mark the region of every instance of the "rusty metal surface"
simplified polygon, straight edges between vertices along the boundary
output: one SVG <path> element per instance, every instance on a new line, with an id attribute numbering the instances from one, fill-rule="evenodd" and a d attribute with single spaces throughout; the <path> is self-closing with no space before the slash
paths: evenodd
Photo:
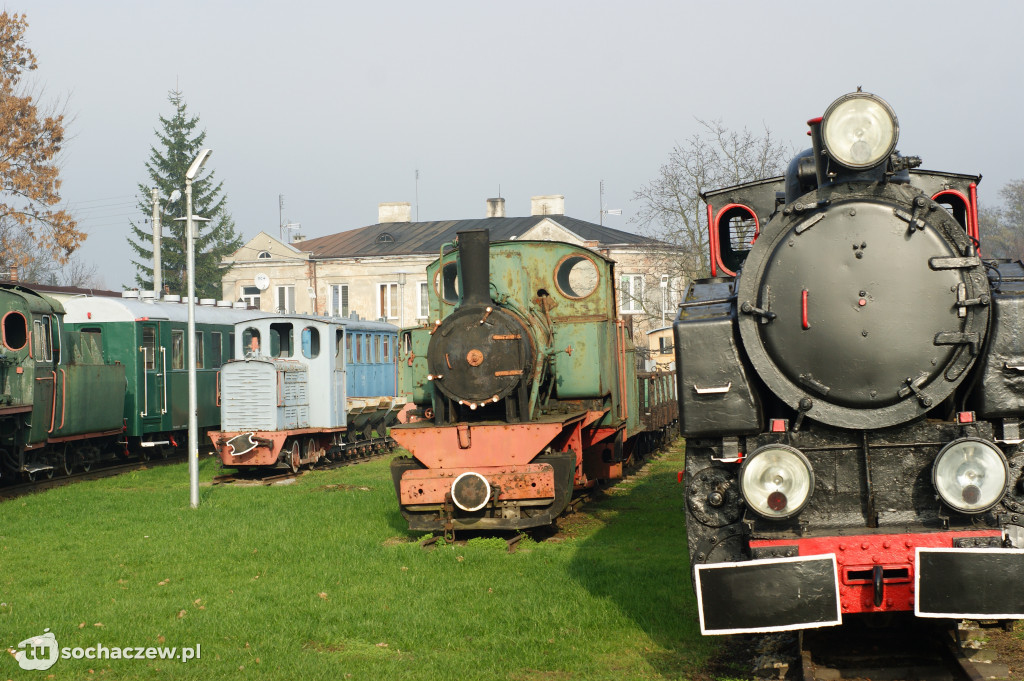
<path id="1" fill-rule="evenodd" d="M 485 477 L 493 489 L 499 490 L 496 501 L 534 499 L 552 499 L 555 493 L 554 469 L 549 464 L 530 464 L 523 466 L 486 467 L 482 466 L 437 470 L 428 469 L 409 471 L 402 477 L 399 496 L 401 504 L 408 505 L 439 504 L 444 503 L 446 494 L 450 493 L 453 481 L 464 473 L 476 473 Z"/>

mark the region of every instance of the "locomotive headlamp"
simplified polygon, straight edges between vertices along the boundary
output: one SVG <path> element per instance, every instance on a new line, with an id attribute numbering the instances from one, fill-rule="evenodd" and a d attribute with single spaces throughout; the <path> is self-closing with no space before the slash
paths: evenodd
<path id="1" fill-rule="evenodd" d="M 965 513 L 980 513 L 994 506 L 1005 495 L 1008 478 L 1008 466 L 1005 457 L 995 445 L 977 438 L 965 438 L 949 443 L 940 451 L 933 466 L 933 482 L 942 500 L 951 507 Z"/>
<path id="2" fill-rule="evenodd" d="M 898 122 L 892 109 L 885 101 L 872 94 L 859 92 L 846 95 L 831 104 L 822 118 L 822 136 L 824 145 L 831 158 L 850 169 L 866 169 L 878 164 L 893 152 L 898 138 Z"/>
<path id="3" fill-rule="evenodd" d="M 740 490 L 749 508 L 767 519 L 785 519 L 797 514 L 806 504 L 813 492 L 814 482 L 813 470 L 807 458 L 797 449 L 783 445 L 769 445 L 757 450 L 747 457 L 740 470 Z"/>

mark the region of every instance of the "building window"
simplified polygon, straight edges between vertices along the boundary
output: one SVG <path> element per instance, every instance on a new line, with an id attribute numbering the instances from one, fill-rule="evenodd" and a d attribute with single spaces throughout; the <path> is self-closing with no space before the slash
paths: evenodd
<path id="1" fill-rule="evenodd" d="M 620 298 L 620 312 L 625 313 L 639 313 L 643 311 L 643 275 L 639 274 L 626 274 L 621 277 Z"/>
<path id="2" fill-rule="evenodd" d="M 239 302 L 244 302 L 251 307 L 258 309 L 260 308 L 260 289 L 255 286 L 244 286 L 242 290 L 242 294 L 239 299 Z"/>
<path id="3" fill-rule="evenodd" d="M 273 256 L 267 251 L 260 251 L 257 256 L 258 259 L 269 259 Z"/>
<path id="4" fill-rule="evenodd" d="M 419 296 L 418 294 L 418 318 L 427 318 L 429 315 L 429 287 L 428 282 L 420 282 L 418 285 Z"/>
<path id="5" fill-rule="evenodd" d="M 399 319 L 399 285 L 396 283 L 379 284 L 379 298 L 378 317 L 386 319 Z"/>
<path id="6" fill-rule="evenodd" d="M 171 368 L 178 370 L 185 368 L 185 338 L 185 330 L 171 330 Z"/>
<path id="7" fill-rule="evenodd" d="M 395 242 L 395 239 L 393 235 L 387 232 L 381 232 L 377 237 L 376 242 L 382 244 L 391 244 Z"/>
<path id="8" fill-rule="evenodd" d="M 294 314 L 295 310 L 295 289 L 294 285 L 276 286 L 276 311 L 280 313 Z"/>
<path id="9" fill-rule="evenodd" d="M 349 295 L 348 284 L 335 284 L 330 286 L 330 306 L 329 315 L 346 318 L 350 316 L 349 303 Z"/>

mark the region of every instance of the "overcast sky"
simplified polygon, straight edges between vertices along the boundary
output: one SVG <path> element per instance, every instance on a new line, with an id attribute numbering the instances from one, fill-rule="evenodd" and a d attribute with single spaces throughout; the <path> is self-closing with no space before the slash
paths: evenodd
<path id="1" fill-rule="evenodd" d="M 996 203 L 1001 185 L 1024 176 L 1021 122 L 1024 2 L 771 2 L 763 1 L 391 2 L 220 0 L 23 0 L 6 10 L 28 14 L 28 41 L 40 64 L 34 77 L 50 101 L 64 97 L 73 119 L 63 161 L 63 197 L 89 236 L 80 252 L 84 261 L 99 264 L 105 286 L 116 289 L 134 282 L 126 238 L 136 199 L 160 116 L 172 116 L 167 91 L 180 87 L 191 113 L 198 115 L 214 153 L 208 165 L 224 184 L 230 210 L 244 239 L 279 228 L 278 196 L 284 194 L 284 217 L 311 238 L 376 223 L 378 202 L 411 201 L 421 220 L 483 217 L 487 197 L 505 196 L 508 216 L 528 215 L 531 194 L 564 194 L 567 215 L 598 222 L 600 180 L 604 179 L 606 207 L 624 211 L 604 220 L 610 226 L 635 232 L 633 192 L 657 175 L 672 146 L 697 132 L 696 118 L 720 119 L 731 128 L 768 129 L 800 149 L 807 145 L 805 122 L 858 85 L 887 99 L 901 120 L 900 151 L 923 157 L 925 168 L 982 174 L 981 203 Z"/>

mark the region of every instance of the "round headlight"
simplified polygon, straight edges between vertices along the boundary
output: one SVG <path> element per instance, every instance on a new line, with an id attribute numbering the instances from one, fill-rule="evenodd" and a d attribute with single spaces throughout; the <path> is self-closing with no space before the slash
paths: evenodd
<path id="1" fill-rule="evenodd" d="M 951 507 L 965 513 L 979 513 L 989 509 L 999 502 L 1006 492 L 1008 469 L 1005 457 L 995 445 L 977 438 L 964 438 L 950 443 L 941 450 L 933 464 L 933 483 L 942 500 Z"/>
<path id="2" fill-rule="evenodd" d="M 890 155 L 895 148 L 898 136 L 898 122 L 892 109 L 883 99 L 869 93 L 851 93 L 837 100 L 830 105 L 822 119 L 822 138 L 829 155 L 841 164 L 852 169 L 861 169 L 873 167 Z"/>
<path id="3" fill-rule="evenodd" d="M 740 471 L 740 490 L 749 508 L 767 519 L 785 519 L 797 514 L 806 504 L 812 494 L 814 485 L 814 475 L 809 461 L 800 451 L 785 445 L 770 445 L 754 451 L 744 462 Z"/>

